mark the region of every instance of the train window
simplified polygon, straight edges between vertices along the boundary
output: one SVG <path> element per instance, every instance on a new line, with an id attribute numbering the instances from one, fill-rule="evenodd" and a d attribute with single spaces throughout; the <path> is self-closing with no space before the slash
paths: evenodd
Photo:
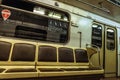
<path id="1" fill-rule="evenodd" d="M 107 49 L 112 50 L 116 49 L 115 48 L 115 33 L 113 29 L 109 29 L 108 27 L 107 32 Z"/>
<path id="2" fill-rule="evenodd" d="M 102 47 L 102 26 L 98 24 L 93 24 L 92 27 L 92 44 L 98 46 L 98 47 Z"/>
<path id="3" fill-rule="evenodd" d="M 13 7 L 26 10 L 31 11 L 33 11 L 33 9 L 35 5 L 31 3 L 26 2 L 23 0 L 8 0 L 10 1 L 6 0 L 2 0 L 1 4 Z"/>
<path id="4" fill-rule="evenodd" d="M 6 5 L 8 7 L 6 8 L 5 6 L 1 6 L 0 9 L 1 12 L 5 9 L 9 10 L 11 13 L 10 17 L 6 20 L 4 22 L 2 15 L 0 15 L 0 23 L 1 27 L 0 28 L 0 35 L 3 36 L 12 37 L 28 39 L 44 41 L 51 42 L 61 43 L 65 43 L 68 42 L 69 36 L 70 18 L 69 13 L 68 13 L 65 11 L 60 9 L 60 10 L 56 8 L 36 3 L 34 1 L 32 2 L 25 0 L 12 0 L 10 1 L 6 0 L 2 0 L 2 5 Z M 16 9 L 17 8 L 19 9 Z"/>
<path id="5" fill-rule="evenodd" d="M 33 12 L 39 14 L 43 15 L 47 15 L 47 16 L 55 18 L 60 19 L 67 21 L 68 21 L 68 19 L 67 15 L 66 15 L 61 12 L 59 12 L 47 9 L 44 8 L 39 6 L 35 6 L 33 10 Z"/>
<path id="6" fill-rule="evenodd" d="M 48 7 L 39 6 L 39 5 L 26 0 L 9 0 L 11 1 L 6 0 L 2 0 L 1 4 L 2 3 L 4 5 L 10 6 L 15 8 L 19 8 L 20 9 L 25 10 L 39 14 L 43 15 L 47 15 L 47 16 L 56 18 L 61 19 L 67 21 L 68 21 L 68 16 L 62 12 L 58 11 L 53 10 L 55 9 L 46 8 Z"/>

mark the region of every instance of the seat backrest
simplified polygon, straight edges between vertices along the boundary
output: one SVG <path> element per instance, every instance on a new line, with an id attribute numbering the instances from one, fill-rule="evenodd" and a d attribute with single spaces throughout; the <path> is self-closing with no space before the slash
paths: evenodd
<path id="1" fill-rule="evenodd" d="M 81 63 L 88 63 L 88 58 L 87 51 L 83 49 L 75 49 L 75 54 L 76 62 Z"/>
<path id="2" fill-rule="evenodd" d="M 74 60 L 73 49 L 71 48 L 63 47 L 59 47 L 58 50 L 59 62 L 74 62 Z"/>
<path id="3" fill-rule="evenodd" d="M 9 58 L 11 47 L 12 44 L 8 42 L 0 41 L 0 61 L 7 61 Z"/>
<path id="4" fill-rule="evenodd" d="M 15 43 L 13 49 L 11 60 L 12 61 L 29 61 L 27 62 L 31 61 L 35 61 L 35 54 L 36 46 L 32 44 L 24 43 Z"/>
<path id="5" fill-rule="evenodd" d="M 38 61 L 43 62 L 57 62 L 57 51 L 56 47 L 45 45 L 41 45 L 39 46 L 38 55 Z"/>

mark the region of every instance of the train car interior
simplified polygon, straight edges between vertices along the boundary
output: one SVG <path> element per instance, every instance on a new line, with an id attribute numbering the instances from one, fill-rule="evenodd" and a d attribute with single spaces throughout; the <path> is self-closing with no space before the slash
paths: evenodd
<path id="1" fill-rule="evenodd" d="M 119 79 L 120 73 L 120 56 L 119 58 L 120 50 L 120 15 L 119 17 L 120 9 L 119 7 L 120 1 L 118 0 L 64 0 L 0 0 L 0 13 L 1 11 L 0 18 L 0 80 L 105 80 L 115 80 L 110 78 Z"/>

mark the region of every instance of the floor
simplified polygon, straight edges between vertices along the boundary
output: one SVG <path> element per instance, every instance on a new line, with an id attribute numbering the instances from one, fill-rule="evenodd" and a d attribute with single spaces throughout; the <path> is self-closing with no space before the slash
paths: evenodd
<path id="1" fill-rule="evenodd" d="M 103 78 L 105 79 L 100 79 L 103 80 L 120 80 L 120 78 Z"/>

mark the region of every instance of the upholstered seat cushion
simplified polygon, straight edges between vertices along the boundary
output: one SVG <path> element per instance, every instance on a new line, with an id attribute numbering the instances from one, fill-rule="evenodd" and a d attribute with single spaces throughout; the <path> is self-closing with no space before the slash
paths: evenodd
<path id="1" fill-rule="evenodd" d="M 88 58 L 87 51 L 83 49 L 75 49 L 75 52 L 76 62 L 84 63 L 88 62 Z"/>
<path id="2" fill-rule="evenodd" d="M 0 61 L 7 61 L 9 58 L 10 51 L 11 47 L 11 43 L 2 41 L 0 41 Z"/>
<path id="3" fill-rule="evenodd" d="M 38 59 L 38 61 L 45 62 L 57 62 L 57 54 L 56 47 L 54 47 L 45 45 L 43 46 L 39 46 Z"/>
<path id="4" fill-rule="evenodd" d="M 58 48 L 58 52 L 59 56 L 58 54 L 59 58 L 59 62 L 74 62 L 73 49 L 71 48 L 64 47 L 60 47 Z"/>
<path id="5" fill-rule="evenodd" d="M 31 44 L 23 43 L 16 43 L 14 46 L 11 59 L 13 61 L 34 61 L 35 59 L 35 49 L 36 49 L 35 45 Z"/>

